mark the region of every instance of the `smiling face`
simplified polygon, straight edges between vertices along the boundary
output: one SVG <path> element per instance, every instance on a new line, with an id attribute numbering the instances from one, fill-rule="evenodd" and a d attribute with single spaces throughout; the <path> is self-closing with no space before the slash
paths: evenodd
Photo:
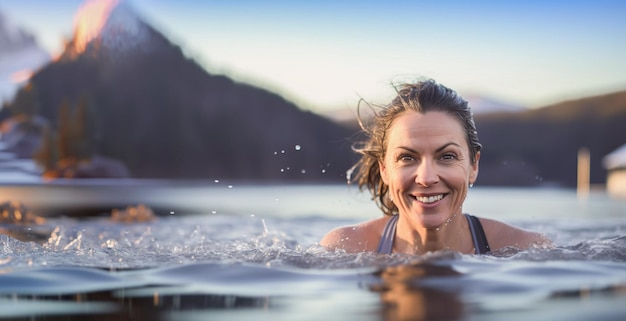
<path id="1" fill-rule="evenodd" d="M 471 154 L 463 128 L 458 120 L 451 115 L 437 111 L 431 111 L 423 114 L 415 111 L 406 111 L 396 117 L 387 131 L 386 146 L 384 158 L 379 164 L 382 181 L 389 186 L 389 195 L 399 210 L 399 214 L 416 226 L 432 229 L 442 226 L 451 217 L 462 212 L 462 205 L 467 194 L 468 185 L 473 184 L 478 173 L 478 160 L 481 154 L 477 154 L 475 162 L 471 162 Z"/>

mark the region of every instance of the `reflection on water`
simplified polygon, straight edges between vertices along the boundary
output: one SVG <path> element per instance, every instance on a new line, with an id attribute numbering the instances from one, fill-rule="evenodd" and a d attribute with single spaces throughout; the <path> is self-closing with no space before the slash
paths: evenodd
<path id="1" fill-rule="evenodd" d="M 453 277 L 461 275 L 450 267 L 425 264 L 410 264 L 385 268 L 375 274 L 381 278 L 381 283 L 370 287 L 371 291 L 379 292 L 381 297 L 383 318 L 385 320 L 401 321 L 416 320 L 459 320 L 463 315 L 464 306 L 457 294 L 427 287 L 420 286 L 420 281 L 425 278 L 434 277 Z"/>
<path id="2" fill-rule="evenodd" d="M 269 309 L 270 297 L 247 297 L 232 295 L 207 295 L 203 294 L 161 295 L 156 289 L 151 297 L 134 297 L 125 295 L 125 288 L 120 290 L 58 295 L 14 296 L 9 299 L 0 299 L 0 306 L 11 304 L 9 311 L 0 312 L 0 318 L 9 317 L 13 320 L 77 320 L 91 321 L 102 320 L 162 320 L 167 313 L 193 311 L 203 311 L 234 309 Z M 35 318 L 34 314 L 47 317 Z"/>

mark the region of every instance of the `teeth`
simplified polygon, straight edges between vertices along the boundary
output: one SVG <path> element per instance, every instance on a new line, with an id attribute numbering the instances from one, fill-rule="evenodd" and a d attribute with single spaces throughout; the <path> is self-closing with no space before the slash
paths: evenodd
<path id="1" fill-rule="evenodd" d="M 416 198 L 419 202 L 426 203 L 432 203 L 440 200 L 443 198 L 443 194 L 438 194 L 440 195 L 425 197 L 416 197 Z"/>

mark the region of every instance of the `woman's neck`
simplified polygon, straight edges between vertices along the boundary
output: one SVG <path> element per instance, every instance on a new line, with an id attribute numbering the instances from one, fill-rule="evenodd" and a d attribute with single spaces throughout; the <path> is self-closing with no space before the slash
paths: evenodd
<path id="1" fill-rule="evenodd" d="M 394 252 L 413 254 L 422 254 L 435 251 L 448 250 L 463 253 L 472 253 L 473 247 L 470 238 L 468 225 L 462 214 L 457 213 L 448 219 L 444 224 L 437 228 L 425 228 L 422 226 L 415 226 L 407 220 L 403 220 L 400 216 L 396 233 L 396 238 L 394 242 Z"/>

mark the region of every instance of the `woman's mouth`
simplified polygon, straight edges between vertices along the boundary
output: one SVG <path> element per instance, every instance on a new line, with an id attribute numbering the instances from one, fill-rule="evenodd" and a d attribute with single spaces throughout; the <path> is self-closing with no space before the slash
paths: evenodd
<path id="1" fill-rule="evenodd" d="M 446 194 L 437 194 L 439 195 L 423 196 L 414 196 L 417 201 L 421 203 L 428 204 L 434 203 L 444 198 Z"/>

